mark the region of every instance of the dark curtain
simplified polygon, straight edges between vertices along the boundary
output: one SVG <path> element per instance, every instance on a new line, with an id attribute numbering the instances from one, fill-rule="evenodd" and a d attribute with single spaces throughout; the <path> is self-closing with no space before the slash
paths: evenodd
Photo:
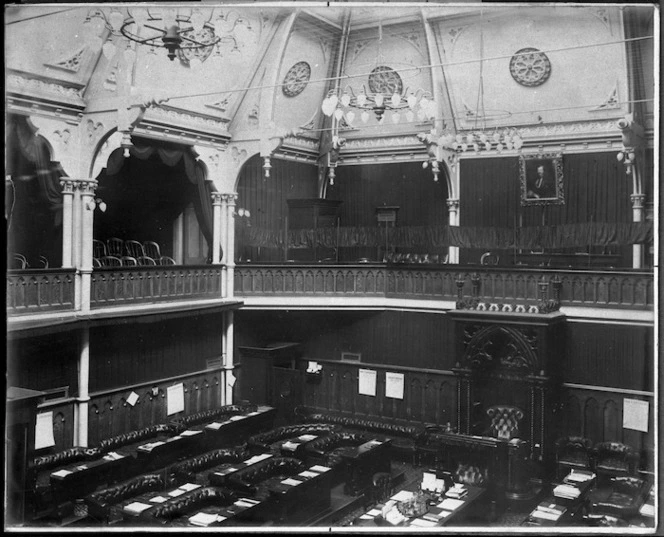
<path id="1" fill-rule="evenodd" d="M 31 267 L 43 266 L 40 260 L 41 255 L 47 259 L 49 267 L 57 267 L 61 266 L 62 222 L 62 188 L 59 181 L 65 175 L 59 164 L 52 161 L 47 142 L 40 136 L 35 136 L 33 129 L 29 126 L 25 118 L 18 116 L 10 116 L 7 121 L 6 144 L 6 176 L 9 180 L 5 181 L 5 211 L 7 223 L 8 250 L 25 255 Z"/>
<path id="2" fill-rule="evenodd" d="M 130 156 L 143 161 L 150 161 L 154 164 L 158 162 L 170 168 L 178 170 L 178 174 L 186 176 L 190 184 L 195 186 L 195 195 L 188 195 L 183 198 L 179 197 L 183 190 L 189 191 L 184 185 L 170 185 L 175 188 L 170 193 L 171 198 L 180 199 L 179 203 L 172 201 L 166 205 L 177 206 L 179 212 L 176 212 L 175 217 L 181 212 L 188 203 L 192 200 L 199 226 L 208 244 L 208 261 L 211 257 L 210 246 L 212 242 L 213 212 L 211 194 L 214 186 L 206 179 L 205 167 L 198 161 L 190 148 L 182 146 L 168 146 L 155 142 L 145 146 L 136 142 L 129 149 Z M 112 152 L 107 163 L 106 174 L 110 176 L 116 176 L 122 173 L 130 173 L 127 167 L 123 149 L 119 148 Z M 161 190 L 165 187 L 156 185 L 157 189 Z"/>
<path id="3" fill-rule="evenodd" d="M 238 195 L 236 210 L 249 210 L 250 218 L 238 217 L 235 222 L 236 244 L 236 255 L 238 260 L 269 261 L 283 261 L 283 237 L 288 210 L 286 199 L 309 198 L 317 198 L 317 187 L 318 173 L 317 166 L 313 164 L 288 161 L 281 159 L 271 159 L 272 167 L 270 177 L 266 177 L 262 168 L 262 159 L 258 154 L 247 161 L 241 170 L 237 189 Z"/>

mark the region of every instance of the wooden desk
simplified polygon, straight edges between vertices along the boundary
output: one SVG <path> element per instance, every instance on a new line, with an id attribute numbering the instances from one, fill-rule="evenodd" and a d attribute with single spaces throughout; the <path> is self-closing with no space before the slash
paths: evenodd
<path id="1" fill-rule="evenodd" d="M 570 485 L 579 490 L 579 494 L 577 498 L 565 498 L 557 496 L 553 493 L 542 501 L 538 505 L 529 515 L 522 524 L 524 526 L 536 526 L 547 527 L 556 526 L 573 525 L 582 514 L 587 505 L 589 492 L 594 488 L 596 481 L 596 477 L 581 483 L 562 482 L 566 485 Z M 536 515 L 543 505 L 562 513 L 557 519 L 553 520 Z M 554 490 L 561 483 L 553 483 Z"/>
<path id="2" fill-rule="evenodd" d="M 225 486 L 232 475 L 243 469 L 256 464 L 262 464 L 270 459 L 274 456 L 270 454 L 261 454 L 249 458 L 244 461 L 227 466 L 225 468 L 213 470 L 208 474 L 208 480 L 211 485 L 220 486 Z"/>
<path id="3" fill-rule="evenodd" d="M 115 452 L 111 452 L 98 459 L 70 465 L 51 472 L 50 481 L 54 493 L 60 500 L 80 498 L 93 491 L 100 485 L 104 483 L 109 483 L 121 480 L 129 473 L 135 462 L 133 457 Z"/>
<path id="4" fill-rule="evenodd" d="M 274 419 L 275 409 L 268 406 L 259 406 L 256 411 L 230 416 L 226 419 L 216 421 L 197 427 L 205 433 L 205 443 L 208 450 L 236 446 L 250 436 L 263 430 L 271 428 L 272 423 Z"/>
<path id="5" fill-rule="evenodd" d="M 460 500 L 449 498 L 442 499 L 435 505 L 429 507 L 426 514 L 408 519 L 401 523 L 397 527 L 429 527 L 452 526 L 464 520 L 470 509 L 483 499 L 486 493 L 486 489 L 482 487 L 466 486 L 468 493 Z M 393 494 L 388 502 L 378 504 L 352 522 L 353 526 L 367 527 L 374 528 L 378 526 L 395 527 L 382 517 L 381 510 L 389 501 L 396 502 L 402 492 L 415 492 L 420 488 L 421 479 L 415 479 Z M 435 521 L 422 518 L 428 515 L 438 515 L 441 517 Z"/>
<path id="6" fill-rule="evenodd" d="M 332 472 L 330 468 L 318 465 L 314 465 L 299 473 L 268 487 L 270 495 L 275 499 L 275 522 L 282 522 L 290 525 L 299 524 L 311 518 L 312 513 L 321 512 L 330 506 L 332 482 Z"/>
<path id="7" fill-rule="evenodd" d="M 339 452 L 344 465 L 346 484 L 344 491 L 347 494 L 354 496 L 361 493 L 372 485 L 372 479 L 374 474 L 378 472 L 385 472 L 390 473 L 391 464 L 389 451 L 391 446 L 391 439 L 385 439 L 381 440 L 373 439 L 359 446 L 342 448 Z"/>

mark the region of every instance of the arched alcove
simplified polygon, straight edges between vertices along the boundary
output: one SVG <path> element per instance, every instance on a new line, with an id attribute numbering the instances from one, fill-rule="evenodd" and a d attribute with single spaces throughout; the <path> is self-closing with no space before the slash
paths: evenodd
<path id="1" fill-rule="evenodd" d="M 98 182 L 97 195 L 106 205 L 106 212 L 95 212 L 94 238 L 103 242 L 113 237 L 141 242 L 154 241 L 160 245 L 161 254 L 171 257 L 183 264 L 201 264 L 209 261 L 211 252 L 209 246 L 212 241 L 212 185 L 206 178 L 206 168 L 198 159 L 192 147 L 144 139 L 132 139 L 134 145 L 129 148 L 129 156 L 125 157 L 121 147 L 111 153 L 105 166 L 96 178 Z"/>
<path id="2" fill-rule="evenodd" d="M 8 266 L 12 268 L 24 268 L 14 264 L 13 253 L 21 254 L 26 260 L 29 268 L 56 268 L 62 265 L 62 199 L 60 179 L 65 174 L 58 163 L 52 161 L 50 147 L 44 138 L 36 134 L 24 116 L 10 115 L 7 122 L 6 145 L 5 216 L 7 224 L 7 249 L 10 254 Z"/>

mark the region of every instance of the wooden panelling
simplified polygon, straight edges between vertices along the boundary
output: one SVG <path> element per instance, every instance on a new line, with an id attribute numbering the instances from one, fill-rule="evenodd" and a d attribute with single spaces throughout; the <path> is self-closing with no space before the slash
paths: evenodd
<path id="1" fill-rule="evenodd" d="M 612 323 L 603 324 L 568 322 L 566 358 L 562 365 L 565 382 L 637 390 L 653 391 L 653 343 L 653 328 L 642 326 L 629 326 Z"/>
<path id="2" fill-rule="evenodd" d="M 11 315 L 45 312 L 74 310 L 74 287 L 75 269 L 51 269 L 49 270 L 19 270 L 7 272 L 7 286 L 6 291 L 7 313 Z"/>
<path id="3" fill-rule="evenodd" d="M 200 266 L 154 266 L 124 267 L 120 269 L 101 268 L 93 270 L 91 289 L 91 308 L 149 302 L 201 298 L 220 298 L 222 268 L 218 266 L 202 265 Z"/>
<path id="4" fill-rule="evenodd" d="M 89 445 L 95 446 L 103 439 L 156 424 L 166 422 L 170 419 L 200 412 L 221 406 L 221 382 L 224 372 L 217 370 L 210 370 L 170 379 L 126 387 L 120 390 L 92 394 L 89 404 Z M 167 416 L 167 388 L 181 382 L 184 386 L 184 412 Z M 140 396 L 134 407 L 127 403 L 127 399 L 133 391 Z"/>
<path id="5" fill-rule="evenodd" d="M 629 393 L 617 393 L 608 389 L 601 390 L 589 388 L 565 386 L 563 390 L 559 410 L 560 436 L 569 435 L 576 435 L 588 437 L 595 443 L 606 441 L 616 441 L 625 443 L 638 451 L 645 451 L 642 455 L 646 460 L 653 455 L 654 437 L 654 425 L 655 411 L 653 405 L 653 397 L 644 395 L 633 395 Z M 648 432 L 645 433 L 623 427 L 623 406 L 625 398 L 644 400 L 650 403 Z"/>
<path id="6" fill-rule="evenodd" d="M 454 423 L 456 418 L 456 378 L 452 373 L 444 371 L 420 371 L 374 364 L 352 364 L 330 361 L 319 361 L 323 367 L 322 377 L 319 383 L 304 383 L 304 406 L 321 411 L 329 411 L 359 417 L 384 418 L 412 422 L 445 424 L 449 422 Z M 404 373 L 404 399 L 399 399 L 385 397 L 385 375 L 387 371 Z M 361 367 L 377 371 L 376 396 L 361 395 L 358 391 L 358 372 Z"/>
<path id="7" fill-rule="evenodd" d="M 349 266 L 307 266 L 243 265 L 235 267 L 234 276 L 235 294 L 239 296 L 332 296 L 336 295 L 418 299 L 425 300 L 457 300 L 457 280 L 463 281 L 463 296 L 470 297 L 472 291 L 471 276 L 477 273 L 480 278 L 479 299 L 490 303 L 535 304 L 539 299 L 538 282 L 551 282 L 556 278 L 561 281 L 560 299 L 563 306 L 605 307 L 627 309 L 654 309 L 654 285 L 652 272 L 637 272 L 562 270 L 517 268 L 507 269 L 447 265 L 435 268 L 415 265 L 407 268 L 381 265 Z M 547 297 L 553 298 L 552 284 L 548 286 Z"/>
<path id="8" fill-rule="evenodd" d="M 219 356 L 221 351 L 222 323 L 222 314 L 211 314 L 147 323 L 125 324 L 93 328 L 90 335 L 90 391 L 100 391 L 145 382 L 157 378 L 165 378 L 204 369 L 206 359 Z"/>

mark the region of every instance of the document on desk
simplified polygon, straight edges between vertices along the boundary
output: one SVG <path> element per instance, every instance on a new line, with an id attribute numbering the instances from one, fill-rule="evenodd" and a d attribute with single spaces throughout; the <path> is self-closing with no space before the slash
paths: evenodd
<path id="1" fill-rule="evenodd" d="M 133 502 L 124 507 L 124 511 L 133 514 L 139 514 L 153 506 L 140 502 Z"/>
<path id="2" fill-rule="evenodd" d="M 318 472 L 326 472 L 331 470 L 331 468 L 324 466 L 319 465 L 315 465 L 311 467 L 310 470 Z"/>
<path id="3" fill-rule="evenodd" d="M 213 523 L 217 522 L 219 517 L 215 514 L 203 513 L 202 512 L 196 514 L 188 518 L 189 523 L 198 526 L 204 526 L 202 527 L 208 526 Z"/>
<path id="4" fill-rule="evenodd" d="M 168 500 L 169 499 L 163 496 L 156 496 L 152 498 L 148 501 L 155 503 L 162 503 Z"/>
<path id="5" fill-rule="evenodd" d="M 240 415 L 234 415 L 229 418 L 229 421 L 236 421 L 241 420 L 246 418 L 246 416 Z"/>
<path id="6" fill-rule="evenodd" d="M 423 527 L 433 527 L 437 526 L 437 522 L 429 520 L 422 518 L 416 518 L 412 520 L 411 520 L 408 526 Z"/>
<path id="7" fill-rule="evenodd" d="M 298 439 L 302 441 L 303 442 L 308 442 L 313 440 L 317 438 L 317 436 L 316 435 L 306 434 L 298 437 Z"/>
<path id="8" fill-rule="evenodd" d="M 303 482 L 298 480 L 290 478 L 288 478 L 280 482 L 282 483 L 282 484 L 291 486 L 295 486 L 300 484 Z"/>
<path id="9" fill-rule="evenodd" d="M 125 456 L 120 454 L 116 452 L 108 452 L 103 458 L 104 460 L 111 461 L 118 460 L 124 458 Z"/>
<path id="10" fill-rule="evenodd" d="M 409 491 L 402 490 L 392 496 L 391 495 L 391 499 L 396 501 L 398 502 L 402 501 L 401 502 L 410 500 L 413 496 L 413 492 Z"/>
<path id="11" fill-rule="evenodd" d="M 208 424 L 205 429 L 218 430 L 222 427 L 222 423 L 216 422 L 215 422 Z"/>
<path id="12" fill-rule="evenodd" d="M 168 492 L 168 495 L 172 497 L 176 497 L 186 493 L 186 491 L 179 488 Z"/>
<path id="13" fill-rule="evenodd" d="M 180 436 L 184 437 L 188 437 L 197 435 L 202 433 L 202 431 L 198 430 L 187 430 L 180 433 Z"/>
<path id="14" fill-rule="evenodd" d="M 68 475 L 72 474 L 73 472 L 66 470 L 61 470 L 51 473 L 51 476 L 60 477 L 65 477 Z"/>
<path id="15" fill-rule="evenodd" d="M 186 484 L 180 486 L 180 489 L 187 491 L 195 490 L 196 489 L 201 487 L 201 485 L 197 484 L 190 483 L 186 483 Z"/>
<path id="16" fill-rule="evenodd" d="M 308 471 L 304 471 L 300 473 L 297 475 L 308 478 L 317 477 L 319 474 L 315 472 Z"/>
<path id="17" fill-rule="evenodd" d="M 455 510 L 465 503 L 463 500 L 456 499 L 450 498 L 446 498 L 436 506 L 442 509 L 453 511 Z"/>

